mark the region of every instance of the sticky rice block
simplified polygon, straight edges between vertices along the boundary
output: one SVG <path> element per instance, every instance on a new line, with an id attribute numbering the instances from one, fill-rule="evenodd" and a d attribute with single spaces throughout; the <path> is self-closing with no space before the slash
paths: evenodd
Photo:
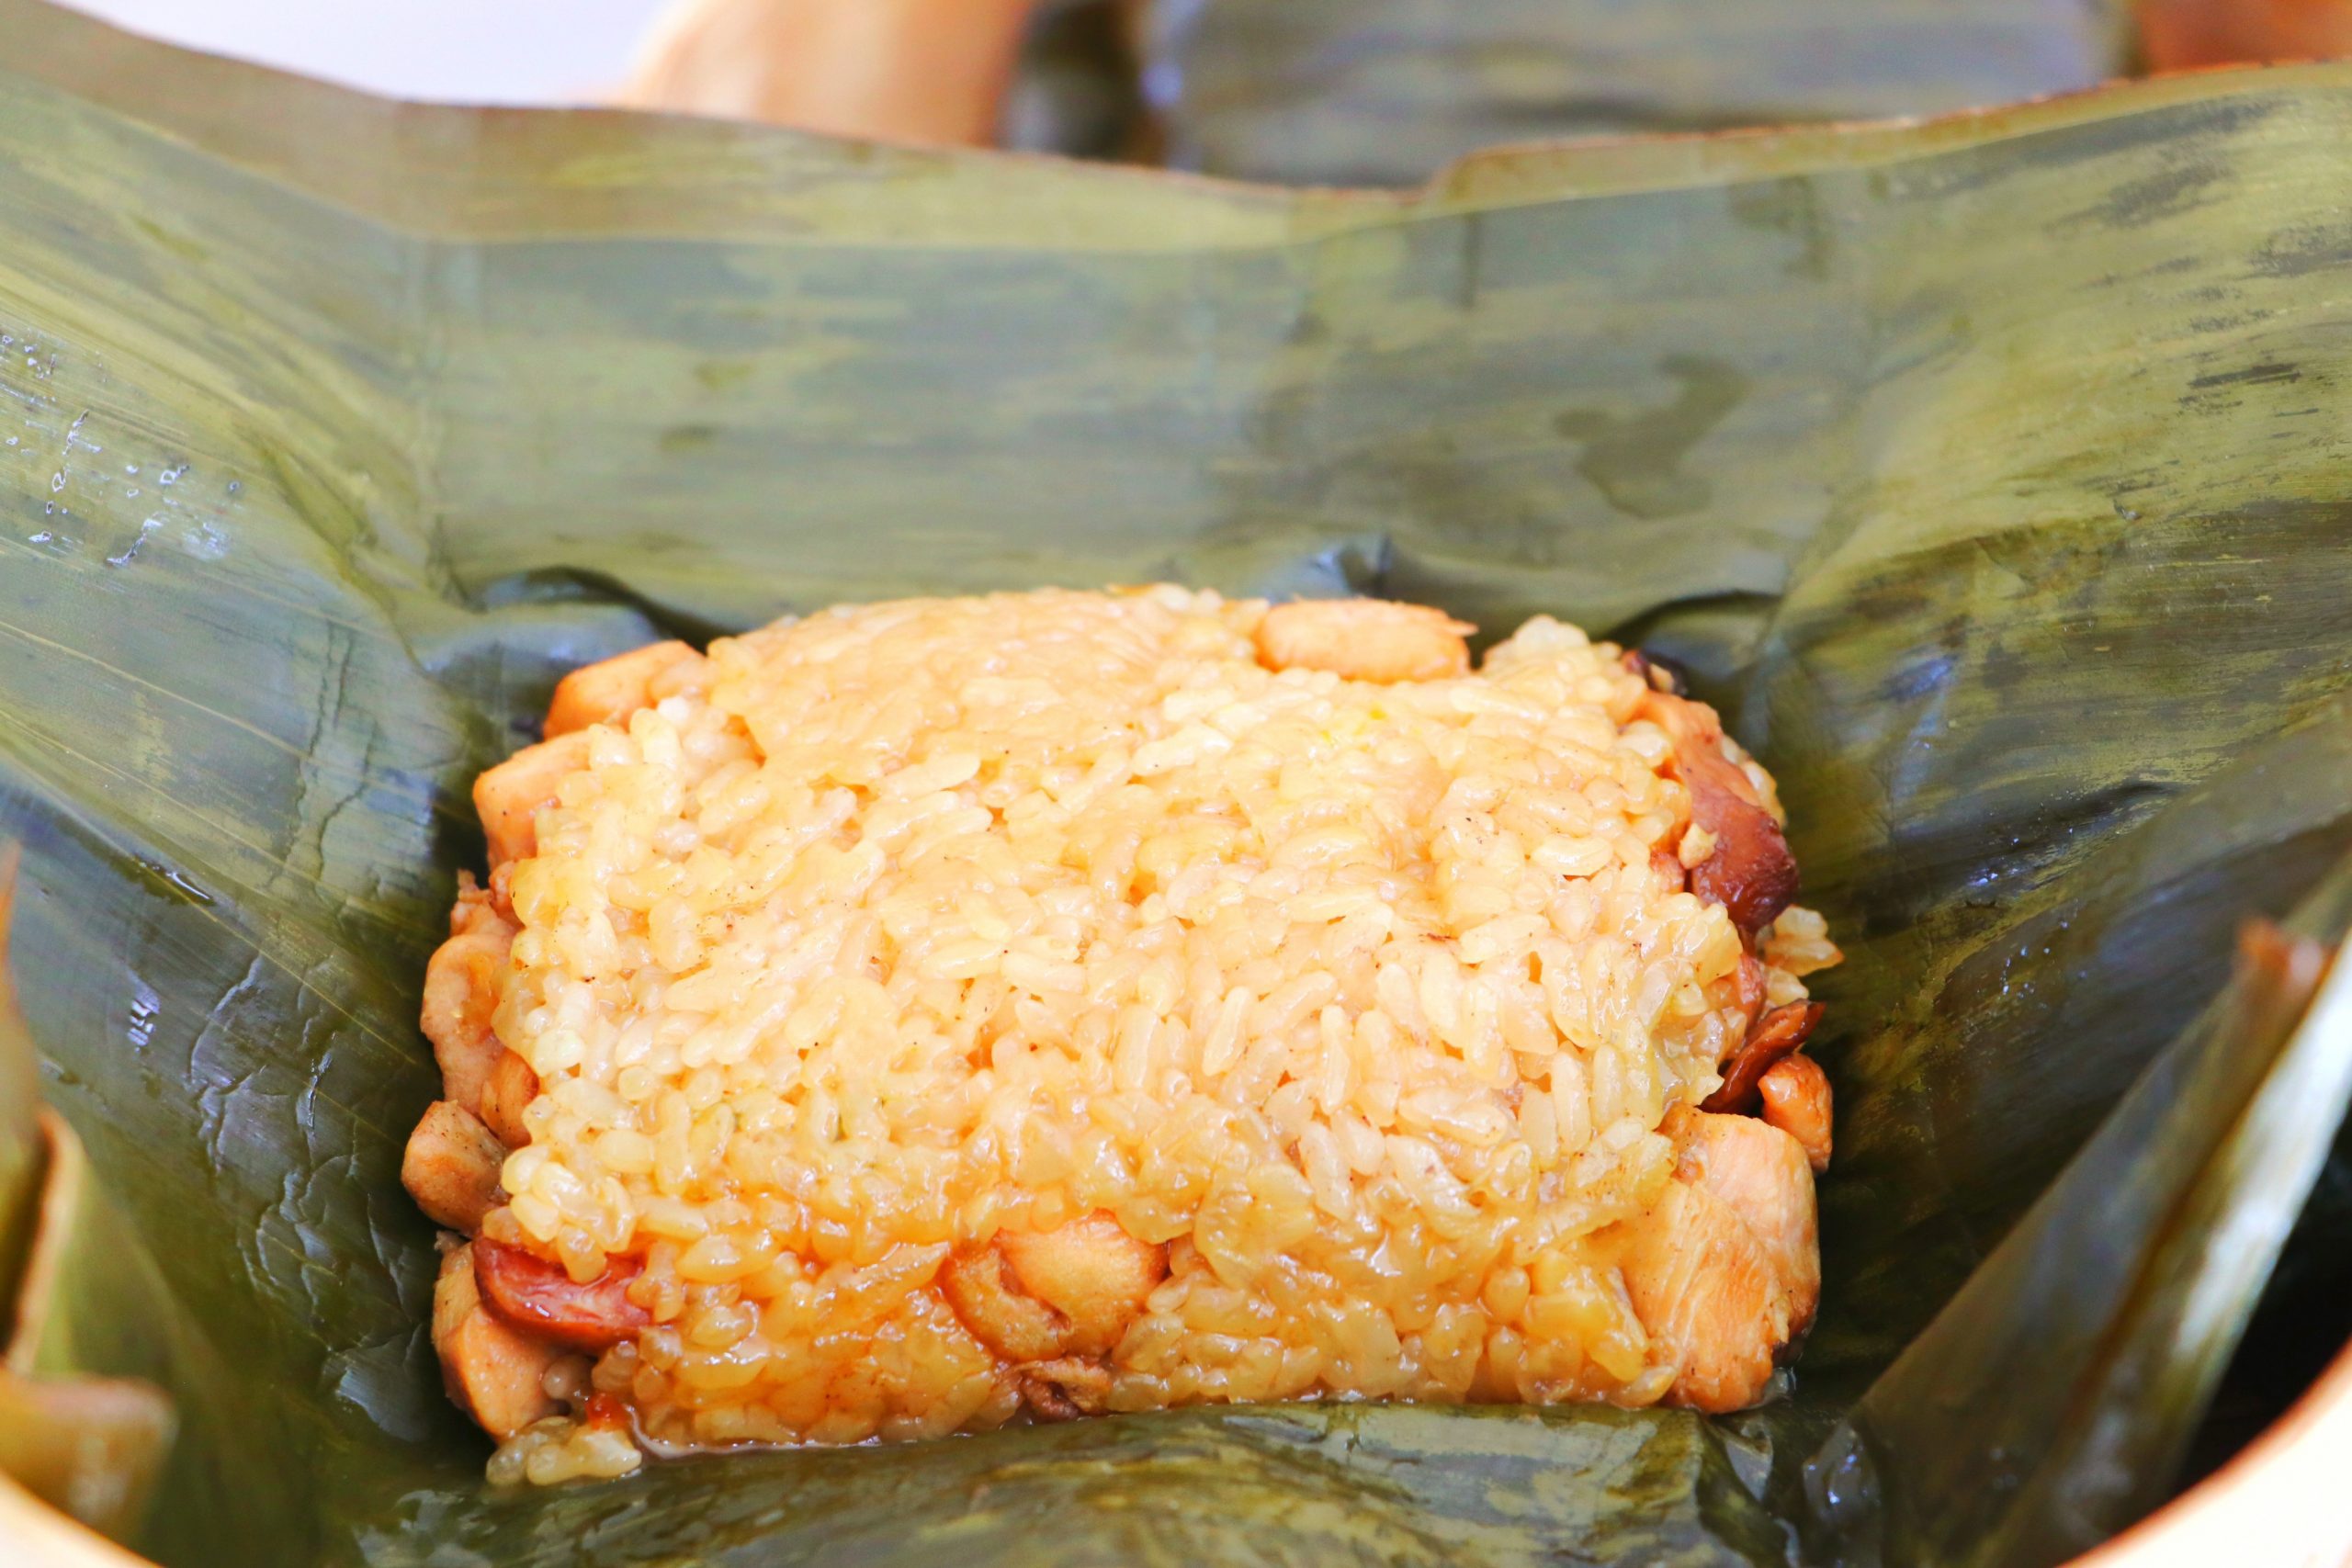
<path id="1" fill-rule="evenodd" d="M 489 1021 L 499 1055 L 469 1058 L 470 1109 L 510 1149 L 480 1234 L 485 1307 L 511 1325 L 558 1322 L 597 1359 L 565 1418 L 537 1423 L 504 1463 L 557 1475 L 568 1431 L 609 1458 L 616 1426 L 649 1450 L 919 1438 L 1006 1422 L 1223 1401 L 1352 1398 L 1746 1405 L 1809 1324 L 1817 1290 L 1809 1149 L 1768 1122 L 1702 1111 L 1766 1008 L 1804 998 L 1775 941 L 1816 968 L 1835 959 L 1817 918 L 1786 907 L 1794 885 L 1769 776 L 1644 664 L 1551 619 L 1533 620 L 1472 669 L 1457 622 L 1400 605 L 1285 607 L 1158 588 L 910 602 L 836 610 L 567 684 L 588 724 L 484 776 L 477 791 L 499 860 L 496 956 L 464 950 L 482 990 L 444 1014 Z M 1826 1152 L 1826 1105 L 1807 1082 L 1774 1089 Z"/>

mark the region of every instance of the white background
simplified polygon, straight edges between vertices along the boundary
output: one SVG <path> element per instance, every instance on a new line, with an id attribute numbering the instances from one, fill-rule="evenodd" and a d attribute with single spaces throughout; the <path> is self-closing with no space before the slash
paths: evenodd
<path id="1" fill-rule="evenodd" d="M 71 0 L 76 8 L 144 34 L 401 96 L 510 104 L 592 102 L 606 96 L 626 75 L 639 42 L 665 5 L 665 0 Z"/>

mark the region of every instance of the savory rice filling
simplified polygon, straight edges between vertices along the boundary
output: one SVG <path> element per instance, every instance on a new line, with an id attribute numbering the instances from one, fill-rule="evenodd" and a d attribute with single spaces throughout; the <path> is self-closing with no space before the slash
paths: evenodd
<path id="1" fill-rule="evenodd" d="M 1811 1165 L 1827 1157 L 1826 1082 L 1798 1049 L 1815 1018 L 1801 977 L 1837 956 L 1794 892 L 1770 778 L 1641 663 L 1548 618 L 1531 622 L 1470 671 L 1459 627 L 1432 612 L 1359 602 L 1278 608 L 1165 587 L 1110 595 L 1057 592 L 841 608 L 691 651 L 671 644 L 581 672 L 559 697 L 548 740 L 481 781 L 494 875 L 465 894 L 428 986 L 426 1019 L 448 1086 L 411 1147 L 409 1181 L 430 1213 L 471 1238 L 445 1268 L 435 1325 L 454 1393 L 505 1443 L 493 1473 L 545 1481 L 632 1469 L 640 1450 L 923 1437 L 1037 1417 L 1298 1397 L 1749 1404 L 1809 1323 L 1816 1292 Z"/>

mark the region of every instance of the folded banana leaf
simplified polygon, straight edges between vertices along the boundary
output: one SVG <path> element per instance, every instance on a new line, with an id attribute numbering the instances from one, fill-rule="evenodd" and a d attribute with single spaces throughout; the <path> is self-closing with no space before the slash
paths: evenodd
<path id="1" fill-rule="evenodd" d="M 2343 1005 L 2296 1014 L 2319 949 L 2228 979 L 2242 922 L 2263 915 L 2324 946 L 2352 916 L 2352 479 L 2344 425 L 2352 70 L 2309 68 L 2162 83 L 1940 125 L 1558 151 L 1467 165 L 1423 197 L 1286 194 L 1015 160 L 893 152 L 708 122 L 404 107 L 136 41 L 29 0 L 0 0 L 0 834 L 27 843 L 15 953 L 46 1097 L 77 1129 L 153 1270 L 153 1290 L 84 1292 L 78 1342 L 162 1314 L 183 1439 L 141 1541 L 164 1563 L 1733 1562 L 2052 1563 L 2160 1503 L 2232 1352 L 2282 1245 L 2341 1258 L 2351 1215 L 2306 1201 L 2346 1105 Z M 495 1493 L 424 1340 L 434 1237 L 397 1183 L 400 1145 L 436 1081 L 414 1014 L 458 869 L 481 860 L 469 781 L 525 739 L 564 669 L 662 634 L 701 637 L 842 599 L 1160 577 L 1264 594 L 1369 591 L 1438 603 L 1497 633 L 1548 611 L 1676 660 L 1779 773 L 1809 888 L 1850 955 L 1826 980 L 1841 1149 L 1824 1187 L 1826 1307 L 1789 1398 L 1752 1415 L 1300 1406 L 1114 1419 L 912 1447 L 724 1457 L 558 1493 Z"/>
<path id="2" fill-rule="evenodd" d="M 1238 177 L 1346 185 L 1410 185 L 1477 148 L 1566 136 L 1627 135 L 1930 114 L 2083 88 L 2123 73 L 2135 52 L 2129 0 L 1151 0 L 1148 77 L 1177 166 Z"/>

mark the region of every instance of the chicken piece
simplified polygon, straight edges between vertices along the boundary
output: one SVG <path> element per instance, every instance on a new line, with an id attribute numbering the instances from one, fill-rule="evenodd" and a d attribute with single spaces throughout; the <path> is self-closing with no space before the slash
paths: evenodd
<path id="1" fill-rule="evenodd" d="M 501 1168 L 508 1150 L 478 1117 L 458 1105 L 444 1100 L 431 1104 L 405 1146 L 401 1170 L 401 1182 L 424 1212 L 441 1225 L 470 1235 L 478 1230 L 483 1215 L 496 1203 Z"/>
<path id="2" fill-rule="evenodd" d="M 559 683 L 549 707 L 543 731 L 550 740 L 600 723 L 616 725 L 666 696 L 695 689 L 705 660 L 688 644 L 668 640 L 575 670 Z"/>
<path id="3" fill-rule="evenodd" d="M 1787 1294 L 1760 1243 L 1730 1207 L 1698 1185 L 1675 1180 L 1642 1224 L 1622 1262 L 1628 1297 L 1657 1350 L 1664 1351 L 1677 1373 L 1664 1401 L 1718 1415 L 1746 1409 L 1760 1400 L 1774 1370 L 1776 1351 L 1792 1337 Z"/>
<path id="4" fill-rule="evenodd" d="M 514 931 L 503 920 L 470 916 L 468 929 L 443 943 L 428 962 L 420 1021 L 444 1077 L 444 1099 L 458 1106 L 475 1108 L 503 1048 L 493 1032 L 492 1019 L 502 996 Z"/>
<path id="5" fill-rule="evenodd" d="M 1351 679 L 1385 683 L 1464 676 L 1471 667 L 1464 637 L 1476 629 L 1430 607 L 1366 599 L 1294 602 L 1270 609 L 1258 626 L 1254 640 L 1261 663 L 1272 670 L 1306 669 L 1328 671 Z"/>
<path id="6" fill-rule="evenodd" d="M 1011 1361 L 1025 1363 L 1107 1355 L 1143 1308 L 1145 1300 L 1167 1274 L 1166 1247 L 1135 1241 L 1108 1213 L 1096 1213 L 1049 1232 L 1005 1234 L 985 1247 L 956 1254 L 942 1272 L 943 1291 L 967 1327 L 999 1355 Z"/>
<path id="7" fill-rule="evenodd" d="M 964 1325 L 1001 1358 L 1017 1363 L 1044 1362 L 1059 1357 L 1068 1344 L 1070 1325 L 1057 1312 L 1025 1293 L 1000 1246 L 992 1245 L 951 1256 L 941 1273 L 942 1292 Z"/>
<path id="8" fill-rule="evenodd" d="M 999 1243 L 1023 1290 L 1065 1317 L 1072 1331 L 1069 1354 L 1106 1355 L 1144 1307 L 1146 1299 L 1168 1273 L 1166 1247 L 1134 1240 L 1108 1213 L 1095 1213 L 1049 1232 L 1005 1235 Z"/>
<path id="9" fill-rule="evenodd" d="M 1826 1169 L 1832 1156 L 1833 1092 L 1825 1070 L 1810 1057 L 1800 1054 L 1786 1056 L 1763 1076 L 1758 1085 L 1764 1122 L 1790 1134 L 1804 1151 L 1815 1175 Z"/>
<path id="10" fill-rule="evenodd" d="M 1704 1188 L 1736 1213 L 1765 1248 L 1790 1296 L 1792 1334 L 1802 1336 L 1810 1326 L 1820 1292 L 1816 1207 L 1810 1167 L 1795 1139 L 1757 1118 L 1696 1115 L 1684 1145 L 1681 1163 Z"/>
<path id="11" fill-rule="evenodd" d="M 1678 1372 L 1667 1402 L 1717 1414 L 1747 1408 L 1762 1396 L 1777 1364 L 1810 1325 L 1818 1301 L 1819 1280 L 1812 1175 L 1804 1152 L 1788 1134 L 1754 1119 L 1678 1110 L 1664 1129 L 1683 1144 L 1683 1156 L 1659 1201 L 1631 1230 L 1622 1265 L 1627 1293 L 1653 1344 L 1670 1355 Z"/>
<path id="12" fill-rule="evenodd" d="M 1748 1113 L 1756 1110 L 1759 1083 L 1774 1066 L 1804 1047 L 1826 1010 L 1821 1004 L 1808 1001 L 1786 1004 L 1758 1017 L 1723 1068 L 1724 1083 L 1702 1103 L 1702 1111 L 1723 1113 Z"/>
<path id="13" fill-rule="evenodd" d="M 480 885 L 469 870 L 458 873 L 458 896 L 449 913 L 450 935 L 456 937 L 477 933 L 502 934 L 509 943 L 516 930 L 503 890 Z"/>
<path id="14" fill-rule="evenodd" d="M 474 1273 L 483 1304 L 506 1324 L 545 1340 L 577 1350 L 597 1354 L 632 1337 L 651 1324 L 650 1313 L 629 1299 L 627 1290 L 644 1270 L 641 1258 L 613 1258 L 605 1274 L 584 1284 L 574 1282 L 563 1269 L 522 1249 L 484 1239 L 471 1245 Z"/>
<path id="15" fill-rule="evenodd" d="M 1798 870 L 1778 819 L 1739 762 L 1724 753 L 1725 740 L 1718 716 L 1709 706 L 1652 687 L 1636 714 L 1661 728 L 1674 746 L 1674 772 L 1690 795 L 1694 823 L 1713 840 L 1707 857 L 1690 869 L 1690 891 L 1725 908 L 1739 927 L 1751 935 L 1768 926 L 1795 898 L 1799 886 Z"/>
<path id="16" fill-rule="evenodd" d="M 540 1089 L 538 1077 L 526 1060 L 513 1051 L 502 1051 L 484 1080 L 478 1101 L 481 1120 L 509 1150 L 526 1146 L 531 1141 L 523 1112 Z"/>
<path id="17" fill-rule="evenodd" d="M 545 1375 L 562 1355 L 553 1345 L 521 1332 L 493 1315 L 483 1304 L 478 1287 L 473 1245 L 456 1247 L 444 1256 L 435 1288 L 431 1331 L 450 1397 L 492 1437 L 503 1441 L 561 1408 L 545 1391 Z"/>
<path id="18" fill-rule="evenodd" d="M 536 853 L 536 817 L 540 808 L 554 802 L 563 779 L 587 765 L 589 735 L 583 731 L 575 731 L 526 749 L 480 775 L 474 786 L 473 799 L 488 841 L 490 863 L 494 868 Z"/>

